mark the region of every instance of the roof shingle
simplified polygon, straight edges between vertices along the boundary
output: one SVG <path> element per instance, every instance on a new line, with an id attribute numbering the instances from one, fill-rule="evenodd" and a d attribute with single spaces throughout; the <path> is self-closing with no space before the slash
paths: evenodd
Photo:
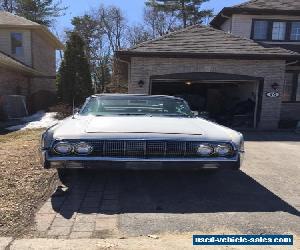
<path id="1" fill-rule="evenodd" d="M 235 5 L 231 7 L 226 7 L 221 10 L 213 19 L 210 23 L 213 27 L 219 28 L 227 19 L 227 16 L 231 16 L 234 14 L 238 14 L 271 15 L 287 15 L 300 16 L 300 0 L 251 0 L 241 4 Z"/>
<path id="2" fill-rule="evenodd" d="M 179 56 L 183 54 L 187 56 L 189 55 L 194 56 L 204 55 L 217 57 L 226 55 L 232 57 L 240 57 L 244 56 L 253 57 L 300 57 L 298 53 L 284 49 L 275 47 L 267 47 L 260 44 L 249 39 L 241 38 L 207 26 L 199 25 L 195 25 L 169 34 L 153 40 L 142 43 L 128 50 L 122 51 L 118 51 L 117 54 L 122 55 L 139 54 L 148 55 L 152 54 L 163 55 L 175 55 Z"/>
<path id="3" fill-rule="evenodd" d="M 0 25 L 7 26 L 40 26 L 39 24 L 31 21 L 27 19 L 13 14 L 9 12 L 4 11 L 0 11 Z"/>
<path id="4" fill-rule="evenodd" d="M 11 57 L 0 51 L 0 65 L 11 69 L 19 71 L 25 74 L 34 75 L 43 75 L 43 74 L 30 67 L 19 61 Z"/>
<path id="5" fill-rule="evenodd" d="M 300 1 L 298 0 L 252 0 L 244 3 L 233 6 L 232 8 L 244 8 L 259 9 L 263 9 L 282 10 L 300 10 Z"/>

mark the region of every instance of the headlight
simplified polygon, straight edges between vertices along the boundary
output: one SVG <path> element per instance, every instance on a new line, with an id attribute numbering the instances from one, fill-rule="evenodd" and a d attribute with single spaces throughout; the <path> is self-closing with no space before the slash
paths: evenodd
<path id="1" fill-rule="evenodd" d="M 79 143 L 74 146 L 74 150 L 77 154 L 84 155 L 90 154 L 93 150 L 93 147 L 87 143 L 83 142 L 81 142 Z"/>
<path id="2" fill-rule="evenodd" d="M 220 156 L 229 156 L 232 152 L 232 147 L 230 145 L 226 144 L 220 144 L 222 145 L 217 145 L 215 148 L 216 153 Z"/>
<path id="3" fill-rule="evenodd" d="M 59 154 L 65 155 L 69 154 L 73 151 L 73 147 L 70 143 L 64 142 L 61 142 L 57 143 L 54 147 L 54 151 Z"/>
<path id="4" fill-rule="evenodd" d="M 197 153 L 203 156 L 209 156 L 213 154 L 214 152 L 214 148 L 211 146 L 206 144 L 202 144 L 201 146 L 200 144 L 197 150 Z"/>

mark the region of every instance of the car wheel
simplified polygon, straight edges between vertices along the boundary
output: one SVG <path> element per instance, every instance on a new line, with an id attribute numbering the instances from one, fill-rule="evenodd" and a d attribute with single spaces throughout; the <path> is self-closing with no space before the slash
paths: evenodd
<path id="1" fill-rule="evenodd" d="M 233 169 L 234 170 L 239 171 L 241 167 L 241 162 L 240 157 L 237 162 L 234 164 Z"/>
<path id="2" fill-rule="evenodd" d="M 57 169 L 58 176 L 62 184 L 66 186 L 69 186 L 72 180 L 72 176 L 74 175 L 74 170 L 70 169 L 65 169 L 61 168 L 63 169 Z"/>

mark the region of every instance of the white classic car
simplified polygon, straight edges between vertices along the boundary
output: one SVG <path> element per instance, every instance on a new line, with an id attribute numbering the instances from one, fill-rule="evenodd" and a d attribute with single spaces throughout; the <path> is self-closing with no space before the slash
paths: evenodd
<path id="1" fill-rule="evenodd" d="M 217 124 L 195 116 L 184 99 L 168 96 L 128 95 L 124 94 L 112 95 L 101 94 L 89 97 L 79 112 L 48 129 L 42 136 L 42 158 L 44 169 L 56 168 L 60 171 L 73 168 L 158 169 L 196 169 L 205 168 L 230 169 L 239 170 L 244 151 L 244 142 L 242 134 Z"/>

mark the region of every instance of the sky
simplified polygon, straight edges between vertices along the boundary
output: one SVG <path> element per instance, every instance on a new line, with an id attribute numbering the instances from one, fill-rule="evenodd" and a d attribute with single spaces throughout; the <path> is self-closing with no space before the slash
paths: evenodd
<path id="1" fill-rule="evenodd" d="M 68 28 L 72 27 L 71 22 L 72 17 L 82 15 L 89 10 L 97 8 L 100 4 L 109 5 L 114 5 L 120 7 L 124 12 L 126 17 L 130 23 L 138 23 L 142 21 L 143 16 L 144 0 L 62 0 L 62 5 L 69 7 L 66 11 L 66 15 L 57 19 L 54 29 L 59 35 L 63 32 L 65 28 Z M 207 3 L 203 4 L 203 8 L 209 8 L 214 9 L 214 12 L 217 13 L 224 7 L 226 7 L 241 3 L 247 0 L 211 0 Z"/>

